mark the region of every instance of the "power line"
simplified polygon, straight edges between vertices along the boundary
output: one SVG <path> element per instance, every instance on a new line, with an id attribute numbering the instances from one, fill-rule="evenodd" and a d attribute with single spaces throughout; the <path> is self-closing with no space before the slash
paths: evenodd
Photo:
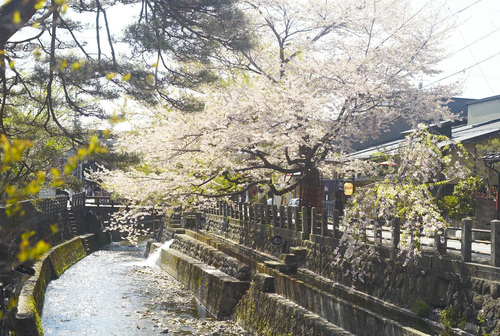
<path id="1" fill-rule="evenodd" d="M 459 74 L 474 67 L 487 61 L 499 55 L 500 55 L 500 52 L 499 52 L 495 54 L 474 64 L 455 73 L 449 75 L 431 83 L 424 86 L 425 87 L 427 87 L 435 84 L 449 78 Z"/>
<path id="2" fill-rule="evenodd" d="M 475 62 L 474 64 L 461 70 L 457 72 L 444 77 L 429 84 L 422 86 L 427 87 L 435 84 L 454 76 L 466 71 L 487 61 L 499 55 L 500 55 L 500 52 L 478 62 L 476 60 L 469 47 L 483 39 L 487 37 L 500 30 L 500 28 L 491 32 L 469 44 L 468 45 L 463 35 L 459 27 L 458 26 L 458 30 L 462 38 L 466 45 L 464 47 L 450 55 L 450 56 L 455 54 L 465 49 L 468 49 L 472 57 Z M 453 13 L 449 16 L 442 21 L 444 21 L 461 13 L 484 0 L 478 0 Z M 490 84 L 486 78 L 480 66 L 479 68 L 480 72 L 490 88 L 493 91 Z"/>
<path id="3" fill-rule="evenodd" d="M 460 10 L 455 13 L 456 14 L 460 13 L 464 11 L 478 3 L 482 1 L 483 0 L 477 0 L 477 1 Z"/>
<path id="4" fill-rule="evenodd" d="M 447 20 L 456 15 L 470 8 L 483 0 L 478 0 L 473 3 L 453 13 L 449 16 L 442 20 L 442 22 Z"/>
<path id="5" fill-rule="evenodd" d="M 492 31 L 485 35 L 479 38 L 472 42 L 473 43 L 468 44 L 462 48 L 454 52 L 449 55 L 450 56 L 454 55 L 461 51 L 468 48 L 478 42 L 482 40 L 499 31 L 500 31 L 500 28 L 496 28 L 498 29 Z"/>
<path id="6" fill-rule="evenodd" d="M 477 62 L 476 58 L 464 36 L 460 27 L 457 27 L 458 32 L 459 32 L 461 37 L 465 44 L 467 49 L 472 57 L 473 61 L 476 62 L 478 68 L 483 78 L 493 94 L 494 94 L 494 91 L 490 83 L 486 77 L 482 68 Z M 463 11 L 468 8 L 469 8 L 473 5 L 478 3 L 480 0 L 472 4 L 468 7 L 462 10 Z"/>

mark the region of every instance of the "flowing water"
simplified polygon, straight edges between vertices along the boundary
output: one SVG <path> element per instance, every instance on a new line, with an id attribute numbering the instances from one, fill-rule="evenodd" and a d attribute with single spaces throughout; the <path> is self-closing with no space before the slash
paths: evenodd
<path id="1" fill-rule="evenodd" d="M 106 249 L 93 253 L 71 267 L 58 279 L 52 281 L 47 288 L 42 318 L 42 324 L 45 336 L 58 335 L 76 335 L 81 336 L 118 335 L 123 336 L 134 335 L 221 335 L 234 336 L 249 335 L 232 321 L 217 321 L 212 319 L 191 293 L 155 264 L 158 254 L 153 254 L 146 261 L 142 256 L 145 247 L 122 246 L 115 243 Z"/>

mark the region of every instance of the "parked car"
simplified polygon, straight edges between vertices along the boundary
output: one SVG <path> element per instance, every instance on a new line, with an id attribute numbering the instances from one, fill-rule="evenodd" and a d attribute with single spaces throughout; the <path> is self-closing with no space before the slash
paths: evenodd
<path id="1" fill-rule="evenodd" d="M 289 207 L 298 207 L 299 205 L 300 199 L 298 198 L 293 198 L 289 200 L 288 199 L 286 206 Z"/>

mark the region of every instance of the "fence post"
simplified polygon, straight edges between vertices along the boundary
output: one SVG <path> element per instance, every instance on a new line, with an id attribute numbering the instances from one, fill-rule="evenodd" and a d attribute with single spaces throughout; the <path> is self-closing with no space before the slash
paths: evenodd
<path id="1" fill-rule="evenodd" d="M 293 211 L 292 207 L 288 207 L 286 208 L 287 218 L 287 225 L 288 229 L 290 229 L 294 228 L 293 224 L 292 209 Z"/>
<path id="2" fill-rule="evenodd" d="M 446 249 L 447 245 L 446 240 L 446 233 L 444 228 L 443 231 L 436 231 L 434 237 L 434 241 L 437 253 L 441 255 L 445 255 L 446 253 Z"/>
<path id="3" fill-rule="evenodd" d="M 382 245 L 382 229 L 381 224 L 378 220 L 374 222 L 374 240 L 376 245 Z"/>
<path id="4" fill-rule="evenodd" d="M 490 222 L 491 228 L 491 265 L 495 267 L 500 267 L 500 221 L 498 220 L 494 220 Z"/>
<path id="5" fill-rule="evenodd" d="M 301 229 L 300 219 L 299 210 L 301 210 L 297 207 L 293 207 L 294 221 L 295 229 L 296 231 L 300 231 Z"/>
<path id="6" fill-rule="evenodd" d="M 462 260 L 465 262 L 470 262 L 471 260 L 472 235 L 472 219 L 470 218 L 463 218 L 462 221 L 461 244 L 461 248 Z"/>
<path id="7" fill-rule="evenodd" d="M 328 210 L 327 208 L 323 208 L 322 210 L 321 219 L 321 232 L 320 232 L 322 236 L 328 236 Z"/>
<path id="8" fill-rule="evenodd" d="M 270 207 L 267 205 L 262 206 L 264 207 L 264 219 L 263 224 L 267 224 L 266 225 L 270 223 Z"/>
<path id="9" fill-rule="evenodd" d="M 340 217 L 340 212 L 338 209 L 334 209 L 333 212 L 333 223 L 332 236 L 335 238 L 337 236 L 337 232 L 339 227 Z"/>
<path id="10" fill-rule="evenodd" d="M 316 207 L 312 207 L 311 210 L 311 217 L 310 222 L 311 228 L 310 233 L 313 234 L 317 234 L 317 209 Z"/>
<path id="11" fill-rule="evenodd" d="M 259 219 L 259 206 L 255 205 L 254 206 L 253 208 L 254 212 L 254 223 L 257 224 Z"/>
<path id="12" fill-rule="evenodd" d="M 287 228 L 286 222 L 285 219 L 285 208 L 282 204 L 279 208 L 279 226 L 282 228 Z"/>
<path id="13" fill-rule="evenodd" d="M 266 216 L 265 211 L 266 209 L 264 205 L 262 204 L 260 204 L 260 212 L 259 216 L 260 224 L 265 224 L 266 220 L 265 221 Z"/>
<path id="14" fill-rule="evenodd" d="M 308 220 L 307 207 L 303 206 L 302 209 L 301 214 L 302 212 L 302 232 L 307 235 L 308 235 L 310 231 L 308 227 Z"/>
<path id="15" fill-rule="evenodd" d="M 400 219 L 396 218 L 392 221 L 392 248 L 397 249 L 399 245 L 400 241 L 401 230 L 399 220 Z"/>
<path id="16" fill-rule="evenodd" d="M 245 222 L 249 221 L 249 217 L 250 217 L 248 205 L 246 202 L 244 205 L 243 203 L 243 218 Z"/>
<path id="17" fill-rule="evenodd" d="M 279 227 L 279 222 L 277 216 L 277 207 L 276 205 L 272 205 L 271 208 L 272 214 L 272 218 L 273 226 L 275 227 Z"/>

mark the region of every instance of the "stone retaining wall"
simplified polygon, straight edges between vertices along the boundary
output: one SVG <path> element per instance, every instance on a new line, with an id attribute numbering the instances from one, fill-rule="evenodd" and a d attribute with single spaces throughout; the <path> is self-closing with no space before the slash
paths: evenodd
<path id="1" fill-rule="evenodd" d="M 237 279 L 243 281 L 250 281 L 251 277 L 251 270 L 249 266 L 240 262 L 235 258 L 229 256 L 215 248 L 205 244 L 201 243 L 195 239 L 183 234 L 176 235 L 175 239 L 171 246 L 171 248 L 176 250 L 190 257 L 201 261 L 208 265 L 212 266 Z"/>
<path id="2" fill-rule="evenodd" d="M 259 274 L 250 288 L 244 296 L 238 305 L 234 316 L 237 323 L 247 330 L 257 335 L 281 335 L 285 336 L 292 335 L 339 336 L 353 335 L 348 332 L 333 325 L 315 314 L 312 314 L 307 310 L 275 293 L 269 291 L 265 284 L 266 280 L 265 275 Z"/>
<path id="3" fill-rule="evenodd" d="M 169 249 L 162 252 L 162 267 L 193 291 L 205 305 L 214 306 L 208 310 L 217 312 L 218 305 L 204 302 L 208 296 L 218 303 L 219 289 L 217 284 L 210 288 L 199 279 L 203 274 L 204 262 L 213 264 L 222 259 L 245 261 L 252 265 L 252 286 L 237 304 L 234 317 L 239 324 L 256 335 L 345 335 L 349 334 L 345 329 L 360 335 L 425 335 L 419 329 L 437 334 L 441 331 L 440 327 L 399 308 L 381 300 L 377 300 L 365 294 L 324 279 L 318 279 L 313 273 L 303 269 L 293 272 L 293 268 L 283 267 L 272 268 L 268 265 L 280 265 L 283 260 L 261 253 L 212 234 L 187 230 L 181 234 L 177 234 Z M 284 274 L 279 269 L 292 270 L 293 275 Z M 300 255 L 304 250 L 291 250 Z M 405 325 L 395 322 L 399 320 L 405 321 Z M 188 253 L 191 257 L 184 256 Z"/>
<path id="4" fill-rule="evenodd" d="M 303 267 L 320 276 L 347 286 L 410 311 L 419 300 L 423 301 L 436 309 L 442 309 L 450 305 L 454 307 L 457 314 L 458 325 L 468 332 L 475 334 L 481 333 L 500 334 L 500 293 L 498 289 L 500 272 L 498 268 L 482 265 L 462 262 L 456 259 L 428 254 L 419 259 L 417 263 L 404 266 L 404 259 L 397 256 L 398 251 L 383 247 L 378 248 L 380 256 L 363 265 L 361 270 L 365 275 L 362 279 L 346 275 L 350 270 L 348 264 L 340 268 L 334 265 L 335 252 L 338 242 L 335 238 L 311 234 L 305 241 L 271 225 L 247 224 L 242 220 L 229 219 L 219 215 L 207 215 L 205 227 L 209 233 L 215 234 L 252 249 L 277 257 L 282 253 L 288 253 L 292 250 L 306 249 L 307 253 L 303 258 Z M 283 239 L 283 244 L 275 247 L 271 242 L 271 238 L 279 234 Z M 433 317 L 439 320 L 439 315 Z"/>
<path id="5" fill-rule="evenodd" d="M 24 284 L 19 298 L 15 320 L 14 334 L 17 336 L 43 336 L 43 330 L 40 317 L 42 313 L 45 296 L 45 290 L 50 281 L 59 277 L 64 271 L 96 249 L 110 243 L 109 239 L 106 235 L 98 234 L 91 234 L 83 236 L 76 237 L 66 242 L 52 248 L 34 265 L 35 275 L 27 280 Z"/>
<path id="6" fill-rule="evenodd" d="M 251 283 L 244 281 L 240 281 L 211 266 L 189 257 L 173 249 L 161 249 L 160 267 L 169 273 L 176 279 L 190 289 L 211 314 L 218 319 L 221 319 L 229 316 L 233 313 L 235 306 L 249 287 Z"/>

